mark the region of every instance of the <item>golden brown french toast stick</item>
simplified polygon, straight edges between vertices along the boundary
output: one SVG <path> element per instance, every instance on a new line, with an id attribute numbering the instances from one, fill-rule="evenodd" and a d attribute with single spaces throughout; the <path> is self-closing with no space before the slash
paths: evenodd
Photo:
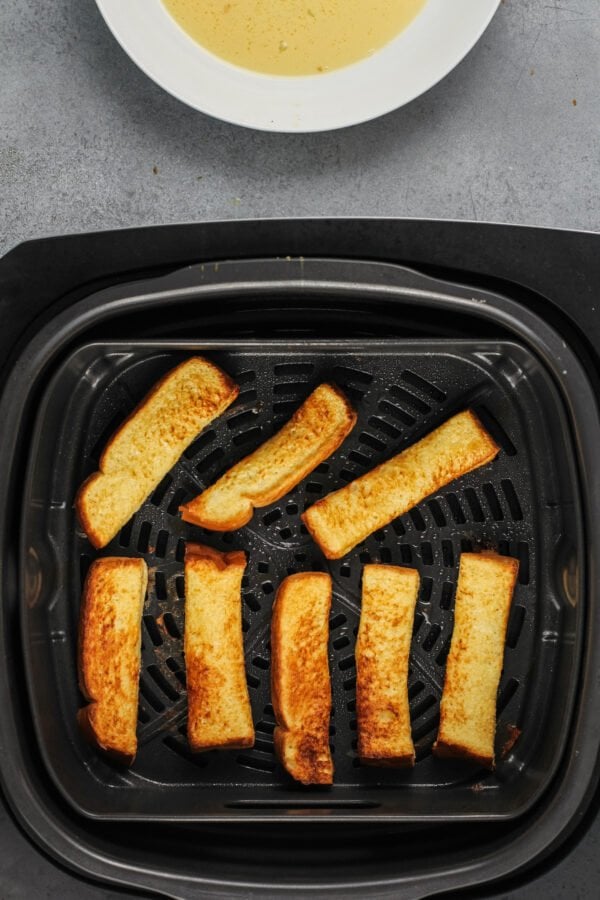
<path id="1" fill-rule="evenodd" d="M 144 502 L 200 432 L 232 403 L 239 393 L 239 388 L 221 369 L 202 357 L 194 357 L 183 362 L 161 379 L 109 440 L 100 458 L 99 469 L 84 482 L 75 501 L 78 517 L 91 543 L 98 548 L 106 546 Z"/>
<path id="2" fill-rule="evenodd" d="M 186 547 L 185 566 L 185 625 L 184 646 L 188 703 L 188 741 L 193 751 L 252 747 L 255 736 L 245 670 L 242 628 L 241 580 L 247 563 L 244 551 L 222 553 L 202 545 L 189 543 Z"/>
<path id="3" fill-rule="evenodd" d="M 143 559 L 117 558 L 103 558 L 92 563 L 84 586 L 79 625 L 79 682 L 81 691 L 90 704 L 78 711 L 78 721 L 87 738 L 114 759 L 128 765 L 132 763 L 137 751 L 136 728 L 137 724 L 141 641 L 141 621 L 147 585 L 147 567 Z"/>
<path id="4" fill-rule="evenodd" d="M 454 416 L 418 442 L 336 492 L 330 494 L 310 507 L 302 516 L 304 523 L 326 557 L 330 559 L 340 558 L 372 533 L 406 512 L 431 494 L 460 476 L 493 460 L 500 449 L 471 410 L 466 410 Z"/>
<path id="5" fill-rule="evenodd" d="M 333 764 L 329 744 L 329 731 L 332 700 L 328 656 L 329 617 L 332 593 L 331 578 L 323 573 L 299 573 L 286 578 L 279 587 L 273 610 L 271 634 L 271 676 L 272 700 L 277 724 L 274 735 L 276 753 L 290 775 L 304 784 L 331 784 L 333 779 Z"/>
<path id="6" fill-rule="evenodd" d="M 185 521 L 216 531 L 228 531 L 238 529 L 251 520 L 254 508 L 265 506 L 281 498 L 338 448 L 355 424 L 357 416 L 343 393 L 335 385 L 323 384 L 314 390 L 285 426 L 256 450 L 236 464 L 213 485 L 193 500 L 181 507 L 182 517 Z"/>
<path id="7" fill-rule="evenodd" d="M 358 736 L 358 753 L 362 763 L 384 766 L 414 766 L 415 754 L 412 738 L 408 692 L 409 657 L 415 611 L 420 581 L 417 570 L 389 565 L 371 564 L 365 566 L 363 572 L 361 616 L 356 648 L 357 685 L 356 690 Z"/>
<path id="8" fill-rule="evenodd" d="M 454 628 L 446 668 L 445 682 L 442 696 L 440 725 L 434 751 L 439 757 L 460 757 L 474 760 L 487 767 L 493 767 L 497 693 L 503 665 L 506 632 L 510 608 L 519 568 L 518 560 L 491 553 L 466 553 L 461 556 L 455 607 Z"/>

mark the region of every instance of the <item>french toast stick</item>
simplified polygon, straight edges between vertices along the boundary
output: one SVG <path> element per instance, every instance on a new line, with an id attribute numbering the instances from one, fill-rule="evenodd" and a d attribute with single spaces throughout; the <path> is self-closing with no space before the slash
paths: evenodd
<path id="1" fill-rule="evenodd" d="M 364 764 L 384 766 L 414 766 L 415 752 L 412 740 L 408 690 L 409 657 L 415 611 L 420 581 L 417 570 L 389 565 L 368 564 L 363 571 L 361 615 L 356 647 L 357 684 L 356 692 L 358 738 L 358 755 Z"/>
<path id="2" fill-rule="evenodd" d="M 304 784 L 327 785 L 333 782 L 333 764 L 329 743 L 329 732 L 332 700 L 328 659 L 329 618 L 332 590 L 330 575 L 309 572 L 288 576 L 280 585 L 273 609 L 271 632 L 271 677 L 272 701 L 277 723 L 274 734 L 276 752 L 283 765 L 292 777 Z"/>
<path id="3" fill-rule="evenodd" d="M 141 621 L 147 585 L 147 566 L 143 559 L 117 558 L 103 558 L 93 562 L 86 577 L 80 613 L 78 661 L 80 690 L 90 703 L 78 711 L 78 722 L 87 738 L 117 761 L 129 765 L 133 762 L 137 749 L 136 729 L 137 725 L 141 644 Z"/>
<path id="4" fill-rule="evenodd" d="M 235 530 L 250 522 L 255 508 L 265 506 L 281 498 L 338 448 L 355 424 L 357 416 L 343 393 L 334 385 L 322 384 L 313 391 L 282 429 L 249 455 L 236 464 L 213 485 L 181 508 L 182 516 L 185 521 L 216 531 Z"/>
<path id="5" fill-rule="evenodd" d="M 473 760 L 491 769 L 494 764 L 494 751 L 497 693 L 503 665 L 506 632 L 510 608 L 519 568 L 518 560 L 491 553 L 465 553 L 461 555 L 455 607 L 454 625 L 442 696 L 439 731 L 433 750 L 438 757 L 459 757 Z"/>
<path id="6" fill-rule="evenodd" d="M 194 357 L 185 361 L 169 372 L 159 381 L 109 440 L 100 458 L 99 469 L 86 480 L 78 492 L 75 503 L 78 517 L 91 543 L 98 549 L 106 546 L 144 502 L 199 433 L 234 401 L 240 391 L 236 384 L 218 367 L 202 357 Z"/>
<path id="7" fill-rule="evenodd" d="M 188 742 L 193 751 L 246 748 L 253 746 L 255 737 L 245 669 L 242 627 L 241 581 L 246 567 L 246 554 L 242 551 L 223 553 L 199 544 L 187 543 L 185 559 L 185 623 L 184 648 L 188 705 Z"/>
<path id="8" fill-rule="evenodd" d="M 415 444 L 347 485 L 318 501 L 302 515 L 302 520 L 328 560 L 340 558 L 372 533 L 408 511 L 428 496 L 457 478 L 493 460 L 500 449 L 471 410 L 466 410 L 454 416 Z"/>

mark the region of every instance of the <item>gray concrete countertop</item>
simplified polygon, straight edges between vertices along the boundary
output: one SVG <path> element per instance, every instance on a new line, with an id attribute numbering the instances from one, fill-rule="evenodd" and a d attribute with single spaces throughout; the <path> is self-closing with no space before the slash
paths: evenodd
<path id="1" fill-rule="evenodd" d="M 600 0 L 505 0 L 482 41 L 445 81 L 414 103 L 375 122 L 338 132 L 316 135 L 273 135 L 250 132 L 214 121 L 183 106 L 151 82 L 130 62 L 106 29 L 93 0 L 0 0 L 0 255 L 24 239 L 56 233 L 196 220 L 264 216 L 380 215 L 488 220 L 598 230 L 600 221 Z M 110 889 L 83 884 L 32 849 L 0 805 L 0 898 L 86 897 L 106 899 L 121 896 Z M 597 896 L 600 830 L 598 821 L 568 858 L 524 888 L 488 895 L 507 898 L 569 898 Z"/>
<path id="2" fill-rule="evenodd" d="M 269 135 L 222 124 L 185 107 L 146 78 L 125 55 L 105 27 L 93 0 L 0 0 L 0 254 L 26 238 L 82 230 L 205 219 L 265 216 L 380 215 L 471 219 L 590 229 L 600 228 L 600 0 L 505 0 L 483 40 L 446 80 L 410 105 L 375 122 L 334 133 L 311 135 Z"/>

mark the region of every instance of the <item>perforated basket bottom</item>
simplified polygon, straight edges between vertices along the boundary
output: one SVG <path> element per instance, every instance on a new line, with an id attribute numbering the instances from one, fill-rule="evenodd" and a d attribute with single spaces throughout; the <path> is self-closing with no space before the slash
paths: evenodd
<path id="1" fill-rule="evenodd" d="M 227 801 L 227 808 L 258 807 L 310 796 L 323 803 L 354 803 L 406 815 L 504 815 L 515 811 L 516 784 L 544 737 L 555 654 L 560 653 L 561 587 L 555 584 L 550 556 L 537 550 L 563 532 L 563 504 L 543 412 L 553 400 L 533 390 L 525 373 L 532 360 L 517 344 L 414 342 L 346 344 L 208 346 L 202 351 L 229 372 L 242 389 L 238 400 L 226 414 L 203 432 L 153 494 L 102 555 L 141 555 L 148 563 L 151 578 L 144 611 L 138 758 L 127 774 L 109 765 L 81 740 L 75 725 L 75 710 L 83 702 L 76 689 L 76 634 L 81 587 L 94 553 L 76 523 L 71 505 L 79 483 L 94 469 L 107 438 L 163 373 L 194 350 L 176 345 L 90 345 L 80 349 L 55 378 L 42 411 L 36 459 L 55 430 L 56 461 L 51 481 L 34 460 L 32 503 L 38 509 L 30 543 L 39 559 L 52 554 L 60 576 L 41 590 L 49 633 L 65 635 L 52 641 L 53 672 L 48 674 L 62 718 L 56 740 L 69 743 L 73 762 L 84 773 L 75 777 L 46 758 L 65 794 L 77 793 L 84 812 L 101 815 L 196 816 Z M 253 750 L 191 754 L 186 743 L 186 695 L 182 637 L 184 629 L 183 560 L 186 540 L 200 541 L 222 550 L 243 548 L 250 558 L 243 582 L 243 624 L 248 679 L 257 737 Z M 492 775 L 467 765 L 432 758 L 445 665 L 452 629 L 454 595 L 460 553 L 486 546 L 520 558 L 520 574 L 509 622 L 504 669 L 498 696 L 497 769 Z M 270 662 L 269 630 L 272 604 L 278 585 L 286 575 L 305 570 L 330 571 L 334 586 L 329 645 L 334 710 L 330 731 L 337 786 L 325 794 L 293 785 L 274 756 L 269 676 Z M 372 468 L 468 405 L 476 411 L 502 448 L 497 461 L 458 480 L 372 536 L 340 561 L 326 562 L 301 523 L 300 514 L 316 500 Z M 362 565 L 375 561 L 416 567 L 422 576 L 411 653 L 409 691 L 417 764 L 413 771 L 362 767 L 356 756 L 354 643 L 359 620 Z M 215 534 L 181 522 L 177 509 L 279 428 L 316 385 L 331 379 L 344 389 L 359 414 L 357 426 L 341 448 L 281 501 L 256 512 L 251 524 L 235 533 Z M 91 777 L 99 784 L 120 789 L 95 807 L 84 782 Z M 502 751 L 514 724 L 524 731 L 511 752 Z M 38 728 L 49 741 L 51 724 L 39 709 Z M 45 525 L 40 529 L 40 508 L 45 511 Z M 545 501 L 551 483 L 552 507 Z"/>

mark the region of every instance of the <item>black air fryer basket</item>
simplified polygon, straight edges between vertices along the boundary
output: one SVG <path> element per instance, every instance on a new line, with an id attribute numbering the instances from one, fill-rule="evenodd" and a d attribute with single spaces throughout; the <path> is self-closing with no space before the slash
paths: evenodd
<path id="1" fill-rule="evenodd" d="M 55 820 L 69 844 L 67 821 L 81 822 L 79 836 L 101 874 L 128 883 L 183 897 L 231 891 L 331 890 L 345 896 L 386 890 L 397 841 L 407 855 L 394 877 L 394 896 L 421 896 L 467 883 L 464 871 L 507 872 L 528 842 L 553 840 L 590 783 L 589 754 L 599 746 L 592 685 L 599 673 L 597 652 L 589 644 L 599 622 L 596 569 L 600 547 L 592 522 L 600 509 L 600 486 L 594 472 L 600 429 L 594 392 L 580 359 L 548 322 L 506 297 L 437 281 L 396 266 L 331 260 L 260 260 L 195 266 L 152 280 L 109 287 L 74 303 L 37 329 L 10 372 L 2 402 L 2 462 L 20 520 L 20 543 L 13 534 L 5 585 L 13 579 L 20 603 L 19 627 L 33 727 L 25 739 L 39 754 L 56 798 Z M 194 352 L 212 358 L 240 384 L 241 395 L 224 416 L 206 429 L 113 542 L 98 555 L 77 525 L 72 504 L 78 485 L 96 466 L 105 440 L 163 373 Z M 193 755 L 187 749 L 183 627 L 183 553 L 186 539 L 249 552 L 249 564 L 243 584 L 243 624 L 248 680 L 258 740 L 253 750 Z M 143 556 L 150 568 L 150 585 L 144 612 L 138 758 L 130 770 L 115 767 L 84 742 L 77 728 L 76 636 L 81 586 L 91 561 L 99 555 Z M 521 561 L 498 700 L 497 770 L 432 758 L 460 553 L 490 547 Z M 329 644 L 334 706 L 330 736 L 336 770 L 334 787 L 326 791 L 296 786 L 274 758 L 269 683 L 269 623 L 275 591 L 286 574 L 317 569 L 331 572 L 334 585 Z M 497 460 L 448 486 L 335 562 L 326 562 L 301 523 L 300 515 L 311 503 L 407 446 L 465 407 L 473 408 L 501 447 Z M 361 767 L 356 755 L 354 644 L 359 620 L 361 567 L 372 561 L 416 566 L 421 576 L 408 686 L 418 763 L 412 771 Z M 358 424 L 343 446 L 284 499 L 256 512 L 251 523 L 236 533 L 215 534 L 182 522 L 177 509 L 280 427 L 314 387 L 329 379 L 343 387 L 358 412 Z M 211 880 L 211 874 L 244 846 L 235 881 Z M 252 869 L 261 854 L 271 858 L 270 868 Z"/>

